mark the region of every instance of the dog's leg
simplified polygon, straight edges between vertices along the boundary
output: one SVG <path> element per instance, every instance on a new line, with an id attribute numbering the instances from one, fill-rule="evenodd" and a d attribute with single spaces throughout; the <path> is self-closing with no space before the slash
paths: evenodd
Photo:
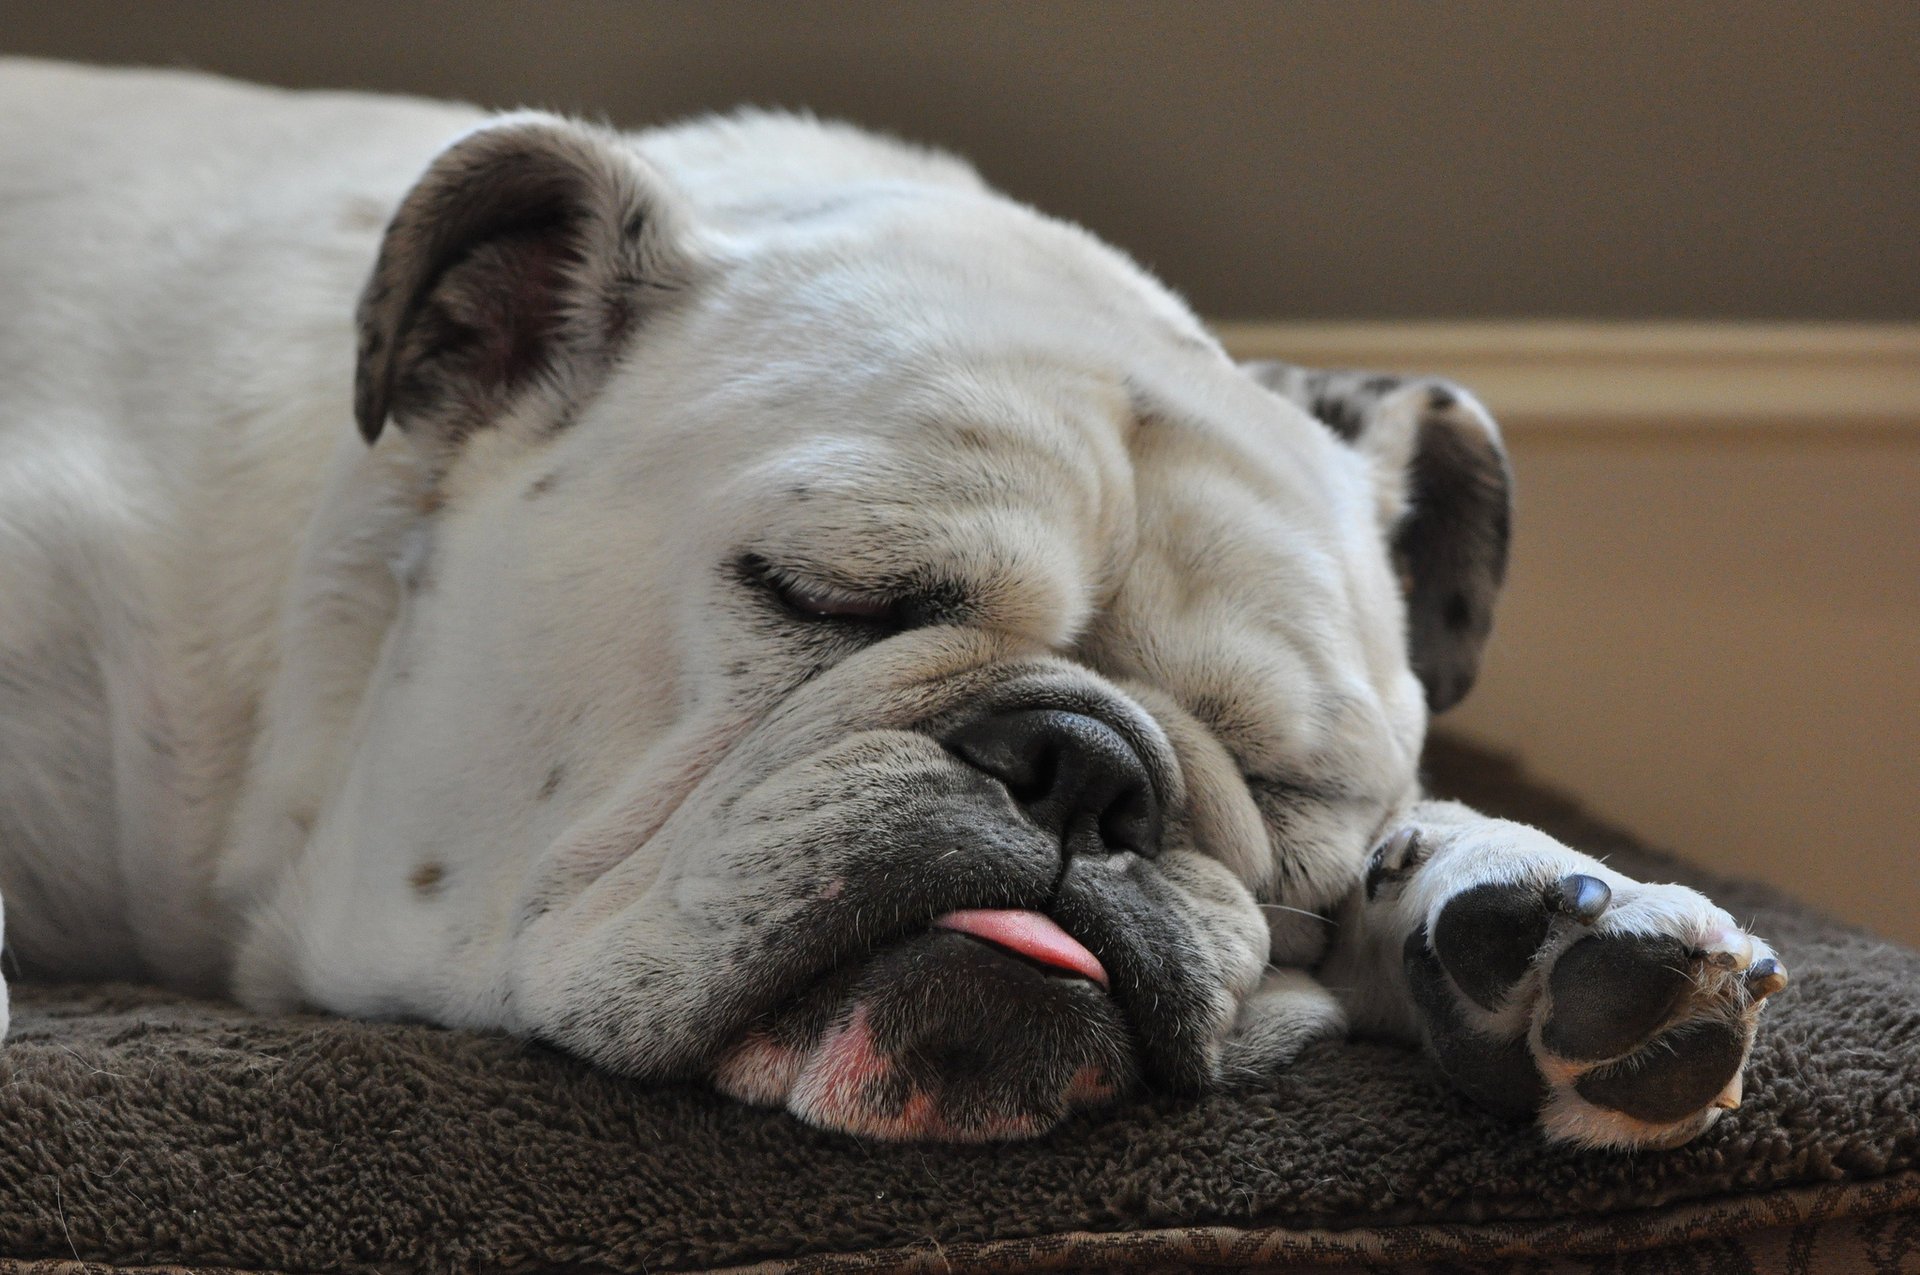
<path id="1" fill-rule="evenodd" d="M 1741 1078 L 1763 1000 L 1786 984 L 1785 969 L 1765 942 L 1742 931 L 1730 915 L 1687 886 L 1637 882 L 1531 828 L 1481 815 L 1453 802 L 1425 802 L 1373 853 L 1362 889 L 1343 907 L 1336 946 L 1319 975 L 1343 1000 L 1356 1030 L 1420 1040 L 1447 1077 L 1482 1105 L 1507 1114 L 1537 1118 L 1551 1137 L 1597 1146 L 1675 1145 L 1694 1136 L 1740 1100 Z"/>

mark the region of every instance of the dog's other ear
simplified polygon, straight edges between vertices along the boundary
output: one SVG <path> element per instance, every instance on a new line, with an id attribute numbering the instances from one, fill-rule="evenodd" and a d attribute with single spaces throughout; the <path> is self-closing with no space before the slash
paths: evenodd
<path id="1" fill-rule="evenodd" d="M 662 179 L 617 134 L 544 114 L 504 116 L 462 137 L 437 156 L 394 213 L 359 305 L 355 411 L 360 431 L 372 443 L 389 419 L 425 446 L 447 446 L 512 407 L 555 425 L 596 390 L 625 337 L 647 313 L 689 282 L 694 261 L 677 201 Z"/>
<path id="2" fill-rule="evenodd" d="M 1475 680 L 1507 563 L 1513 480 L 1498 428 L 1486 410 L 1469 392 L 1445 380 L 1304 369 L 1281 363 L 1263 362 L 1244 365 L 1265 386 L 1299 405 L 1373 462 L 1384 522 L 1408 604 L 1410 656 L 1432 712 L 1441 712 L 1463 699 Z"/>

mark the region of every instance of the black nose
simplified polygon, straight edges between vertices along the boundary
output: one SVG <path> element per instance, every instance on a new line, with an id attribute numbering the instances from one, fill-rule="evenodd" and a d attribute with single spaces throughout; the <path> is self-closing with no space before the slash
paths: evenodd
<path id="1" fill-rule="evenodd" d="M 1091 716 L 1060 710 L 1023 710 L 985 717 L 958 730 L 946 745 L 971 765 L 999 779 L 1033 821 L 1057 835 L 1069 853 L 1130 851 L 1148 858 L 1158 853 L 1161 831 L 1160 810 L 1147 769 L 1139 753 L 1116 730 Z"/>

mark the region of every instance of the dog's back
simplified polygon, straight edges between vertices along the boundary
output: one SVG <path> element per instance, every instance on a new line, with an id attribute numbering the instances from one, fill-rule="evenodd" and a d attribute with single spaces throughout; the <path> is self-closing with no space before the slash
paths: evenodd
<path id="1" fill-rule="evenodd" d="M 285 93 L 170 72 L 94 71 L 24 60 L 0 61 L 0 604 L 0 876 L 16 952 L 71 973 L 154 972 L 210 980 L 221 952 L 205 908 L 211 855 L 245 762 L 251 716 L 274 659 L 274 611 L 329 450 L 350 433 L 351 309 L 392 204 L 433 151 L 479 112 L 400 99 Z"/>

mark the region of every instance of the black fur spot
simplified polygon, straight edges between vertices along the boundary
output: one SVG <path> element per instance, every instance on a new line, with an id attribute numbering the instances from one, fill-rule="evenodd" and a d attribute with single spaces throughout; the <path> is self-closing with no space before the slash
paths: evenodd
<path id="1" fill-rule="evenodd" d="M 1345 441 L 1352 442 L 1358 437 L 1364 422 L 1364 414 L 1358 405 L 1344 395 L 1325 393 L 1314 396 L 1308 408 L 1312 414 Z"/>
<path id="2" fill-rule="evenodd" d="M 539 799 L 544 801 L 553 797 L 558 791 L 564 781 L 566 773 L 566 767 L 564 763 L 554 765 L 547 774 L 538 792 Z"/>
<path id="3" fill-rule="evenodd" d="M 1409 476 L 1412 510 L 1396 533 L 1394 549 L 1397 564 L 1408 581 L 1409 637 L 1414 667 L 1426 688 L 1429 707 L 1436 714 L 1455 704 L 1471 688 L 1506 565 L 1510 516 L 1511 480 L 1504 452 L 1491 439 L 1437 416 L 1424 419 Z"/>
<path id="4" fill-rule="evenodd" d="M 1546 1087 L 1528 1052 L 1525 1036 L 1503 1042 L 1480 1035 L 1462 1020 L 1446 975 L 1429 948 L 1424 928 L 1409 937 L 1403 952 L 1412 997 L 1424 1016 L 1430 1054 L 1444 1075 L 1469 1098 L 1492 1113 L 1515 1119 L 1530 1119 L 1545 1099 Z"/>
<path id="5" fill-rule="evenodd" d="M 1666 1022 L 1693 985 L 1688 948 L 1678 940 L 1664 936 L 1594 935 L 1576 942 L 1560 956 L 1549 979 L 1551 1014 L 1543 1028 L 1542 1041 L 1559 1056 L 1577 1060 L 1615 1058 L 1640 1044 Z"/>
<path id="6" fill-rule="evenodd" d="M 1575 1090 L 1590 1102 L 1653 1124 L 1677 1121 L 1703 1109 L 1730 1083 L 1743 1061 L 1746 1035 L 1735 1023 L 1723 1020 L 1677 1029 L 1662 1035 L 1633 1057 L 1589 1073 L 1576 1082 Z"/>
<path id="7" fill-rule="evenodd" d="M 1440 962 L 1462 993 L 1484 1009 L 1494 1009 L 1530 968 L 1533 958 L 1547 938 L 1549 919 L 1541 887 L 1532 884 L 1487 883 L 1460 893 L 1444 907 L 1436 924 L 1433 945 Z"/>

